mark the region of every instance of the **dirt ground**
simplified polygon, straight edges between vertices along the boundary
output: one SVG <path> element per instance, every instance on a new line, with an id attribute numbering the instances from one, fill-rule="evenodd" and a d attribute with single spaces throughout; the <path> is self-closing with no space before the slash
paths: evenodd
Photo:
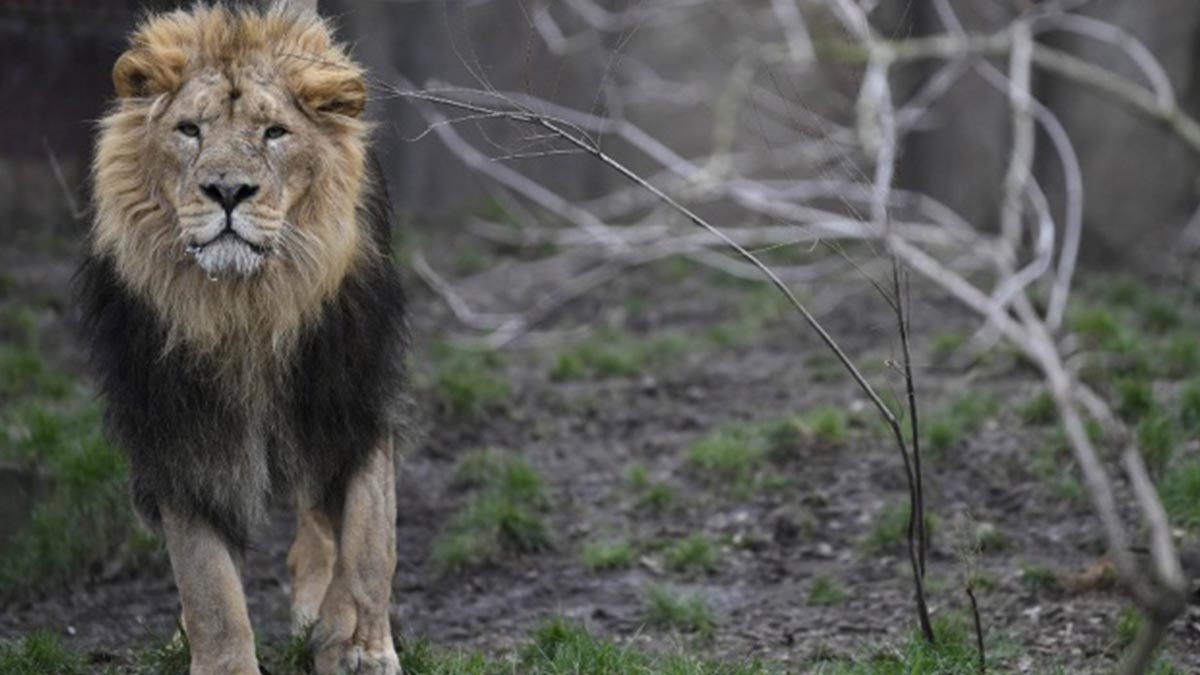
<path id="1" fill-rule="evenodd" d="M 758 335 L 724 348 L 705 343 L 664 367 L 649 366 L 640 376 L 560 381 L 549 377 L 556 347 L 515 349 L 503 361 L 511 399 L 475 421 L 453 418 L 422 387 L 423 437 L 399 465 L 400 559 L 393 611 L 405 636 L 425 636 L 438 646 L 500 652 L 518 643 L 539 623 L 556 614 L 582 622 L 595 632 L 659 650 L 681 649 L 732 659 L 756 657 L 806 670 L 817 658 L 858 653 L 888 640 L 901 640 L 913 630 L 911 584 L 903 551 L 869 555 L 861 544 L 883 511 L 896 508 L 907 494 L 898 454 L 873 422 L 862 396 L 844 376 L 833 376 L 812 357 L 824 353 L 813 333 L 780 310 Z M 962 611 L 964 562 L 955 553 L 955 531 L 969 522 L 989 524 L 1003 535 L 1003 546 L 985 552 L 979 563 L 993 585 L 981 591 L 980 606 L 991 650 L 1006 670 L 1039 673 L 1061 665 L 1069 672 L 1103 672 L 1113 664 L 1115 626 L 1125 599 L 1102 584 L 1070 583 L 1101 561 L 1104 541 L 1086 503 L 1066 498 L 1030 474 L 1029 458 L 1046 433 L 1022 426 L 1014 408 L 1038 390 L 1035 376 L 1001 357 L 973 369 L 921 367 L 918 387 L 928 409 L 972 391 L 989 391 L 1002 402 L 1000 410 L 968 438 L 928 462 L 928 511 L 936 515 L 929 574 L 934 613 Z M 428 564 L 434 541 L 467 497 L 449 485 L 457 458 L 483 447 L 517 452 L 540 471 L 552 495 L 552 549 L 457 574 L 437 575 Z M 0 640 L 47 627 L 85 648 L 120 659 L 128 650 L 171 633 L 179 607 L 168 569 L 126 570 L 42 597 L 0 607 Z M 702 274 L 675 275 L 660 267 L 637 271 L 571 305 L 547 324 L 550 328 L 615 325 L 643 337 L 666 330 L 697 335 L 737 316 L 749 290 Z M 836 448 L 808 440 L 792 455 L 766 465 L 772 481 L 734 491 L 696 472 L 686 461 L 688 445 L 719 427 L 774 419 L 826 405 L 855 412 L 847 441 Z M 897 383 L 883 364 L 895 354 L 895 336 L 883 304 L 864 289 L 847 292 L 834 280 L 806 289 L 824 322 L 878 381 Z M 282 507 L 246 559 L 244 573 L 253 620 L 266 639 L 282 638 L 287 630 L 285 557 L 293 525 Z M 637 563 L 626 569 L 591 572 L 579 559 L 584 543 L 618 535 L 636 543 L 672 540 L 702 531 L 720 542 L 720 558 L 713 573 L 678 574 L 664 569 L 660 550 L 643 548 Z M 663 582 L 708 596 L 718 620 L 712 640 L 645 629 L 643 606 L 646 585 Z M 431 345 L 460 329 L 432 293 L 410 281 L 417 373 L 427 372 Z M 946 331 L 971 329 L 970 318 L 948 301 L 918 287 L 914 292 L 919 361 L 927 366 L 930 340 Z M 22 294 L 41 287 L 59 295 L 71 266 L 60 258 L 31 257 L 8 252 L 3 263 Z M 1172 628 L 1168 649 L 1184 672 L 1200 672 L 1200 612 L 1192 610 Z M 660 513 L 640 508 L 627 476 L 634 464 L 676 489 L 675 505 Z M 843 601 L 820 607 L 808 602 L 811 582 L 820 575 L 836 579 L 848 593 Z M 1031 567 L 1052 569 L 1065 582 L 1034 584 L 1027 578 Z M 66 337 L 50 345 L 62 361 L 78 364 Z"/>

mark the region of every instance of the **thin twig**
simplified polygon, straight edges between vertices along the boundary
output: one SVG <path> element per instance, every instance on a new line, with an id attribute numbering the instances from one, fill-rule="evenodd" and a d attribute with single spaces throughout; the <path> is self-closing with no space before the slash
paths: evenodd
<path id="1" fill-rule="evenodd" d="M 977 645 L 979 673 L 986 673 L 986 655 L 984 637 L 981 616 L 977 600 L 972 583 L 968 582 L 965 591 L 969 599 L 973 618 Z"/>

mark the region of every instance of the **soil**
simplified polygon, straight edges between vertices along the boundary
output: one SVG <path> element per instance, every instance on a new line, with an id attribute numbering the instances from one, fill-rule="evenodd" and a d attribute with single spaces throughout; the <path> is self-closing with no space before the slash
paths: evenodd
<path id="1" fill-rule="evenodd" d="M 868 556 L 861 542 L 881 512 L 901 504 L 907 493 L 898 452 L 870 421 L 857 423 L 841 448 L 806 441 L 791 457 L 771 461 L 772 486 L 743 492 L 714 483 L 686 465 L 687 446 L 719 426 L 772 419 L 826 405 L 861 411 L 860 420 L 872 420 L 864 398 L 847 378 L 817 371 L 809 357 L 825 349 L 799 321 L 782 314 L 752 340 L 732 347 L 698 347 L 670 367 L 650 367 L 641 377 L 559 382 L 549 378 L 553 349 L 514 349 L 504 361 L 512 399 L 475 422 L 452 419 L 422 387 L 424 435 L 399 465 L 399 569 L 395 580 L 394 613 L 404 636 L 426 637 L 439 646 L 497 652 L 513 647 L 549 616 L 561 615 L 584 623 L 595 632 L 659 650 L 682 649 L 716 657 L 807 664 L 817 657 L 858 654 L 883 642 L 903 640 L 914 629 L 912 583 L 903 551 Z M 928 462 L 926 481 L 928 511 L 937 517 L 929 565 L 931 607 L 936 614 L 964 609 L 963 561 L 954 551 L 954 531 L 967 522 L 991 524 L 1003 534 L 1004 545 L 978 561 L 995 585 L 980 592 L 980 607 L 990 644 L 1014 672 L 1043 672 L 1057 664 L 1072 672 L 1102 672 L 1115 662 L 1115 623 L 1127 601 L 1118 590 L 1079 580 L 1103 560 L 1102 532 L 1086 504 L 1064 498 L 1027 469 L 1046 432 L 1022 427 L 1013 409 L 1038 389 L 1036 377 L 1002 358 L 969 371 L 933 368 L 920 356 L 919 391 L 928 409 L 969 390 L 990 391 L 1004 401 L 1003 411 L 962 443 Z M 467 497 L 448 485 L 457 457 L 482 447 L 519 452 L 540 470 L 554 498 L 548 517 L 555 544 L 548 552 L 509 558 L 486 568 L 445 576 L 434 574 L 428 561 L 433 542 Z M 68 636 L 70 643 L 118 658 L 173 631 L 179 606 L 169 570 L 161 568 L 124 571 L 0 608 L 0 640 L 44 627 Z M 614 323 L 642 335 L 668 329 L 696 335 L 736 315 L 743 288 L 714 282 L 705 273 L 680 277 L 649 268 L 632 273 L 563 310 L 546 325 L 558 329 Z M 897 383 L 881 365 L 896 352 L 894 333 L 885 305 L 860 285 L 832 279 L 809 290 L 821 318 L 856 359 L 875 366 L 875 379 Z M 580 562 L 579 549 L 588 541 L 618 535 L 639 543 L 672 539 L 703 531 L 723 543 L 718 568 L 711 574 L 680 575 L 664 571 L 660 553 L 646 552 L 632 568 L 592 573 Z M 267 640 L 287 633 L 285 558 L 293 525 L 281 507 L 245 559 L 244 574 L 252 618 Z M 719 623 L 712 641 L 646 629 L 643 620 L 643 589 L 652 582 L 706 594 Z M 13 281 L 10 297 L 62 296 L 70 266 L 61 256 L 10 252 L 0 261 Z M 412 283 L 417 371 L 434 341 L 461 330 L 435 295 Z M 969 316 L 928 289 L 915 288 L 919 355 L 933 335 L 974 326 Z M 626 474 L 633 463 L 677 488 L 677 505 L 663 514 L 640 509 Z M 1168 648 L 1184 672 L 1200 672 L 1200 613 L 1193 611 L 1173 625 Z M 808 586 L 819 574 L 837 579 L 849 593 L 844 601 L 824 607 L 809 605 Z M 1036 587 L 1020 574 L 1027 565 L 1046 566 L 1073 583 Z M 79 365 L 68 338 L 49 340 L 59 362 Z M 641 311 L 630 310 L 629 297 L 641 297 Z"/>

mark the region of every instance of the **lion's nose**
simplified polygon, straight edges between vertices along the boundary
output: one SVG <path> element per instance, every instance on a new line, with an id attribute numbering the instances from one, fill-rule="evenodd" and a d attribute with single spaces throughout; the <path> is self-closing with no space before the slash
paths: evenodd
<path id="1" fill-rule="evenodd" d="M 259 190 L 259 186 L 242 183 L 213 182 L 201 185 L 202 192 L 208 197 L 221 205 L 227 214 L 231 212 L 239 204 L 256 194 Z"/>

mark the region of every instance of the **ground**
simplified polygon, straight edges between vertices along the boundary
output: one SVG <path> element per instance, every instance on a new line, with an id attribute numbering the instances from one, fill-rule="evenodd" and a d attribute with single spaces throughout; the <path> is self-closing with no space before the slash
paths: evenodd
<path id="1" fill-rule="evenodd" d="M 811 332 L 764 286 L 732 281 L 678 261 L 638 270 L 570 305 L 547 323 L 559 338 L 551 343 L 483 355 L 452 340 L 463 331 L 436 296 L 413 279 L 414 372 L 422 413 L 418 438 L 399 464 L 400 557 L 393 605 L 410 672 L 484 672 L 449 668 L 450 654 L 478 652 L 513 673 L 531 641 L 543 648 L 547 623 L 652 655 L 682 654 L 732 664 L 760 661 L 766 672 L 839 672 L 850 665 L 877 672 L 970 672 L 974 657 L 942 669 L 905 662 L 914 631 L 913 584 L 903 540 L 907 493 L 900 456 L 865 399 Z M 919 283 L 912 290 L 919 393 L 924 413 L 927 506 L 932 531 L 927 583 L 933 614 L 970 646 L 966 582 L 975 587 L 992 672 L 1107 672 L 1138 620 L 1107 570 L 1102 533 L 1071 470 L 1034 372 L 1001 346 L 964 367 L 959 343 L 977 327 L 967 313 Z M 82 655 L 92 672 L 131 672 L 174 632 L 179 603 L 158 543 L 121 519 L 122 542 L 105 541 L 103 556 L 90 556 L 89 531 L 71 531 L 71 556 L 83 570 L 43 583 L 29 537 L 5 554 L 28 570 L 0 596 L 0 643 L 13 643 L 40 630 L 58 637 L 59 646 Z M 1145 289 L 1092 274 L 1081 283 L 1095 302 L 1074 312 L 1072 337 L 1106 359 L 1099 369 L 1128 375 L 1101 383 L 1158 454 L 1157 475 L 1177 520 L 1189 518 L 1188 487 L 1175 487 L 1200 450 L 1187 402 L 1197 359 L 1183 343 L 1195 343 L 1197 298 L 1185 289 Z M 41 243 L 2 251 L 3 309 L 22 328 L 0 333 L 14 353 L 26 338 L 49 365 L 9 373 L 62 372 L 81 380 L 82 364 L 65 328 L 70 253 Z M 885 304 L 852 275 L 801 289 L 827 327 L 891 399 L 900 385 L 893 367 L 899 345 Z M 251 612 L 264 645 L 287 643 L 286 553 L 293 525 L 282 503 L 247 555 L 244 571 Z M 28 466 L 37 426 L 28 422 L 31 404 L 91 408 L 88 385 L 73 384 L 70 395 L 48 396 L 13 385 L 0 390 L 10 453 Z M 1175 622 L 1160 672 L 1200 672 L 1200 611 Z M 495 250 L 468 257 L 431 234 L 424 243 L 438 264 L 467 271 L 497 263 Z M 480 300 L 497 284 L 491 276 L 473 284 Z M 1164 293 L 1184 300 L 1147 311 Z M 31 326 L 38 339 L 20 337 Z"/>

